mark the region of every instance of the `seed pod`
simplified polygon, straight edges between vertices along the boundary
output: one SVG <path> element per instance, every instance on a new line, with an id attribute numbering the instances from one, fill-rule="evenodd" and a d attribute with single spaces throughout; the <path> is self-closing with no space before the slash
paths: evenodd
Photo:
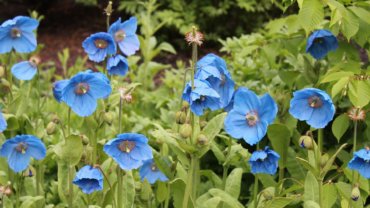
<path id="1" fill-rule="evenodd" d="M 208 138 L 203 134 L 199 134 L 197 138 L 197 144 L 200 146 L 204 146 L 208 144 Z"/>
<path id="2" fill-rule="evenodd" d="M 351 198 L 353 201 L 357 201 L 359 199 L 360 195 L 360 191 L 357 185 L 354 187 L 353 188 L 351 194 Z"/>
<path id="3" fill-rule="evenodd" d="M 189 138 L 191 136 L 192 132 L 192 128 L 190 124 L 183 124 L 180 128 L 179 133 L 180 131 L 180 135 L 184 138 Z"/>
<path id="4" fill-rule="evenodd" d="M 321 167 L 324 167 L 329 159 L 329 155 L 326 153 L 321 156 L 321 160 L 320 163 Z"/>
<path id="5" fill-rule="evenodd" d="M 105 112 L 103 116 L 104 121 L 110 125 L 112 124 L 113 120 L 113 116 L 111 112 Z"/>
<path id="6" fill-rule="evenodd" d="M 301 136 L 299 140 L 299 144 L 300 146 L 309 150 L 312 150 L 313 148 L 313 141 L 311 137 L 309 136 Z"/>
<path id="7" fill-rule="evenodd" d="M 186 121 L 186 117 L 187 117 L 185 112 L 181 111 L 177 111 L 179 112 L 176 112 L 176 117 L 175 115 L 176 123 L 179 124 L 184 124 Z"/>
<path id="8" fill-rule="evenodd" d="M 51 135 L 55 133 L 56 128 L 56 124 L 55 123 L 51 121 L 52 122 L 49 122 L 46 128 L 46 131 L 48 135 Z"/>

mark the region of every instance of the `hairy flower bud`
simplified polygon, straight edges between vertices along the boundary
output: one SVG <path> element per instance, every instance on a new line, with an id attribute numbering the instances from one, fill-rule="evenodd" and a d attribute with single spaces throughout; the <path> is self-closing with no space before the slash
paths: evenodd
<path id="1" fill-rule="evenodd" d="M 312 150 L 313 148 L 313 139 L 309 136 L 308 136 L 304 135 L 306 136 L 301 136 L 299 140 L 299 145 L 303 148 L 307 148 L 305 149 Z"/>
<path id="2" fill-rule="evenodd" d="M 191 136 L 192 132 L 192 128 L 190 124 L 183 124 L 180 128 L 179 133 L 180 131 L 180 135 L 184 138 L 189 138 Z"/>
<path id="3" fill-rule="evenodd" d="M 83 145 L 88 145 L 89 144 L 89 140 L 87 136 L 83 134 L 81 135 L 80 136 L 80 137 L 82 141 Z"/>
<path id="4" fill-rule="evenodd" d="M 321 156 L 321 160 L 320 163 L 321 167 L 324 167 L 328 161 L 329 159 L 329 155 L 326 153 Z"/>
<path id="5" fill-rule="evenodd" d="M 188 109 L 189 107 L 189 103 L 185 101 L 183 101 L 182 104 L 182 110 L 184 110 L 184 111 Z"/>
<path id="6" fill-rule="evenodd" d="M 353 201 L 357 201 L 359 199 L 360 195 L 360 191 L 357 185 L 355 185 L 352 190 L 351 194 L 351 198 Z"/>
<path id="7" fill-rule="evenodd" d="M 197 144 L 200 146 L 204 146 L 208 144 L 208 138 L 203 134 L 199 134 L 197 138 Z"/>
<path id="8" fill-rule="evenodd" d="M 175 115 L 176 123 L 179 124 L 184 124 L 186 121 L 186 117 L 187 117 L 186 113 L 182 111 L 178 111 L 177 113 L 176 111 L 176 117 Z"/>
<path id="9" fill-rule="evenodd" d="M 48 123 L 46 129 L 47 134 L 50 135 L 54 134 L 56 129 L 56 124 L 52 121 Z"/>
<path id="10" fill-rule="evenodd" d="M 112 124 L 113 120 L 113 116 L 111 112 L 105 112 L 103 116 L 104 121 L 110 125 Z"/>

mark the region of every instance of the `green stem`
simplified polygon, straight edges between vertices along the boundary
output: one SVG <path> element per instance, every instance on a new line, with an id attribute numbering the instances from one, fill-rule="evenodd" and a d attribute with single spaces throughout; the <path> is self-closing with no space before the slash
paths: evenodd
<path id="1" fill-rule="evenodd" d="M 99 165 L 97 165 L 96 168 L 98 168 L 101 172 L 106 180 L 111 191 L 112 189 L 113 191 L 113 188 L 109 180 L 109 179 L 105 173 Z M 113 208 L 114 208 L 118 207 L 116 206 L 116 202 L 114 194 L 112 195 L 113 201 Z"/>
<path id="2" fill-rule="evenodd" d="M 117 206 L 118 208 L 122 208 L 123 202 L 122 203 L 123 196 L 122 189 L 123 191 L 122 176 L 122 171 L 118 165 L 117 167 Z"/>
<path id="3" fill-rule="evenodd" d="M 192 190 L 193 192 L 193 185 L 195 186 L 198 184 L 193 184 L 193 179 L 194 173 L 193 175 L 195 163 L 194 157 L 196 156 L 192 155 L 191 156 L 191 162 L 189 170 L 187 175 L 187 179 L 186 186 L 183 199 L 182 208 L 188 208 L 189 198 L 193 195 Z"/>
<path id="4" fill-rule="evenodd" d="M 21 186 L 21 182 L 20 178 L 23 177 L 19 174 L 17 174 L 15 175 L 16 179 L 17 186 L 16 195 L 16 208 L 19 208 L 20 206 L 20 198 Z"/>
<path id="5" fill-rule="evenodd" d="M 123 98 L 120 98 L 119 107 L 119 123 L 118 130 L 119 128 L 118 132 L 119 134 L 123 132 L 121 132 L 122 124 L 122 110 L 123 102 Z"/>
<path id="6" fill-rule="evenodd" d="M 68 179 L 69 183 L 68 198 L 68 206 L 69 208 L 73 208 L 73 182 L 72 184 L 73 178 L 73 167 L 69 165 L 68 168 Z"/>
<path id="7" fill-rule="evenodd" d="M 165 201 L 164 208 L 168 208 L 169 207 L 169 203 L 171 191 L 171 187 L 169 182 L 167 185 L 168 193 L 167 191 L 167 196 Z"/>
<path id="8" fill-rule="evenodd" d="M 41 168 L 41 163 L 39 164 L 37 164 L 36 177 L 36 195 L 39 196 L 40 194 L 40 184 Z"/>
<path id="9" fill-rule="evenodd" d="M 97 163 L 97 153 L 98 155 L 97 150 L 97 134 L 98 134 L 97 130 L 98 132 L 97 128 L 94 132 L 94 134 L 92 140 L 93 151 L 92 158 L 92 163 L 93 165 Z"/>
<path id="10" fill-rule="evenodd" d="M 226 181 L 228 174 L 229 165 L 227 163 L 225 166 L 224 164 L 223 171 L 223 187 L 225 191 L 226 185 Z M 228 151 L 226 157 L 226 159 L 229 158 L 229 157 L 231 153 L 232 139 L 233 138 L 229 137 L 228 144 Z"/>
<path id="11" fill-rule="evenodd" d="M 317 166 L 318 167 L 320 174 L 322 169 L 321 164 L 321 157 L 323 150 L 323 129 L 319 129 L 318 132 L 318 150 L 317 159 L 318 157 Z M 317 180 L 319 187 L 319 203 L 320 207 L 323 207 L 323 177 L 322 179 L 319 175 L 320 179 L 319 177 Z"/>
<path id="12" fill-rule="evenodd" d="M 254 183 L 254 189 L 253 193 L 254 201 L 254 208 L 257 208 L 258 206 L 258 197 L 257 199 L 258 193 L 258 174 L 255 174 Z M 257 142 L 256 151 L 259 150 L 259 142 L 258 144 Z"/>
<path id="13" fill-rule="evenodd" d="M 70 136 L 70 129 L 71 123 L 70 122 L 71 112 L 71 108 L 69 108 L 68 111 L 68 119 L 67 117 L 68 121 L 67 120 L 68 124 L 67 131 L 68 132 L 68 136 Z"/>
<path id="14" fill-rule="evenodd" d="M 354 130 L 353 145 L 353 153 L 356 152 L 357 144 L 357 121 L 354 121 Z M 356 173 L 353 169 L 352 172 L 352 183 L 353 187 L 354 187 L 356 183 L 355 179 L 355 175 Z"/>

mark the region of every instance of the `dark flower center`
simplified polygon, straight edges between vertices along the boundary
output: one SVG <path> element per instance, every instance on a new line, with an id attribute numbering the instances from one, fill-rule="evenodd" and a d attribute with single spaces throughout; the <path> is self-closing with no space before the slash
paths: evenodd
<path id="1" fill-rule="evenodd" d="M 158 167 L 154 164 L 151 165 L 151 170 L 154 172 L 158 170 Z"/>
<path id="2" fill-rule="evenodd" d="M 226 82 L 226 77 L 223 73 L 221 76 L 221 83 L 219 84 L 224 85 Z"/>
<path id="3" fill-rule="evenodd" d="M 18 144 L 15 148 L 17 152 L 19 152 L 23 154 L 25 154 L 28 147 L 28 145 L 26 143 L 22 142 L 18 143 Z"/>
<path id="4" fill-rule="evenodd" d="M 259 118 L 257 112 L 252 111 L 252 112 L 247 113 L 245 117 L 247 121 L 247 124 L 250 126 L 255 126 L 259 120 Z"/>
<path id="5" fill-rule="evenodd" d="M 21 37 L 21 33 L 20 29 L 16 28 L 12 28 L 11 31 L 11 37 L 13 38 L 17 38 Z"/>
<path id="6" fill-rule="evenodd" d="M 120 41 L 124 40 L 125 36 L 126 38 L 126 33 L 122 30 L 120 30 L 116 32 L 114 36 L 116 42 L 120 42 Z"/>
<path id="7" fill-rule="evenodd" d="M 88 92 L 90 88 L 88 84 L 86 83 L 78 83 L 76 87 L 75 88 L 75 93 L 78 95 L 82 95 L 87 93 Z"/>
<path id="8" fill-rule="evenodd" d="M 204 96 L 200 96 L 200 101 L 203 101 L 201 102 L 205 101 L 206 97 Z"/>
<path id="9" fill-rule="evenodd" d="M 119 150 L 126 153 L 129 153 L 135 148 L 136 144 L 136 143 L 132 141 L 128 141 L 126 140 L 121 142 L 120 142 L 118 146 Z"/>
<path id="10" fill-rule="evenodd" d="M 322 38 L 317 38 L 313 41 L 318 44 L 322 44 L 324 41 L 324 39 Z"/>
<path id="11" fill-rule="evenodd" d="M 105 40 L 101 39 L 98 39 L 94 41 L 95 46 L 100 49 L 104 49 L 107 48 L 108 44 L 109 43 Z"/>
<path id="12" fill-rule="evenodd" d="M 315 95 L 316 96 L 312 96 L 308 99 L 308 103 L 310 107 L 314 108 L 318 108 L 322 106 L 323 104 L 323 103 L 320 97 L 319 97 Z"/>

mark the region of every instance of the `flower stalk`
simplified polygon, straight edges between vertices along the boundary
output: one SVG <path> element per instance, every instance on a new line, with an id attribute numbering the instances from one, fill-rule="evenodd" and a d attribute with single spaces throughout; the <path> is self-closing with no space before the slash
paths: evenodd
<path id="1" fill-rule="evenodd" d="M 321 164 L 321 157 L 323 150 L 323 130 L 321 127 L 318 131 L 318 157 L 317 155 L 318 161 L 318 167 L 320 174 L 322 169 Z M 319 187 L 319 203 L 320 207 L 323 207 L 323 177 L 322 179 L 320 175 L 319 178 L 317 180 Z"/>
<path id="2" fill-rule="evenodd" d="M 255 174 L 254 183 L 254 189 L 253 193 L 254 201 L 254 208 L 257 208 L 258 206 L 258 174 Z M 259 150 L 259 143 L 257 143 L 256 150 Z"/>

